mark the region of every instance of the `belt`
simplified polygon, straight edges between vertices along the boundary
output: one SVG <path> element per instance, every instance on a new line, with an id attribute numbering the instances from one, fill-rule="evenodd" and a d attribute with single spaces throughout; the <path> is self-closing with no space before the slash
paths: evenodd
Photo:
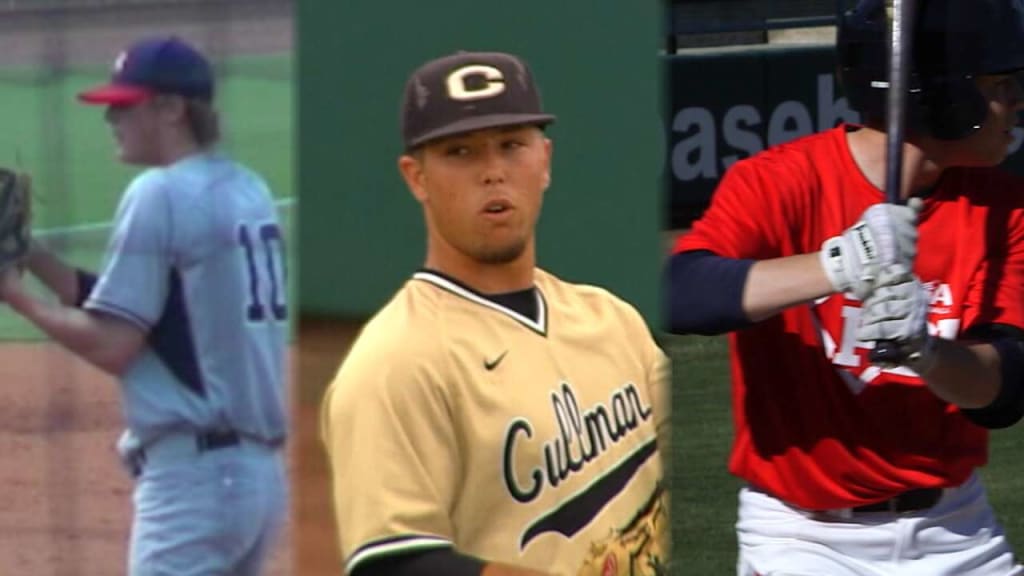
<path id="1" fill-rule="evenodd" d="M 886 500 L 850 508 L 823 510 L 814 513 L 823 519 L 832 518 L 850 519 L 856 515 L 866 513 L 887 513 L 894 514 L 923 511 L 931 508 L 937 504 L 944 495 L 945 490 L 941 488 L 912 489 Z"/>
<path id="2" fill-rule="evenodd" d="M 196 434 L 196 445 L 199 452 L 209 451 L 231 446 L 238 445 L 241 441 L 241 437 L 237 432 L 230 430 L 225 431 L 219 431 Z"/>
<path id="3" fill-rule="evenodd" d="M 940 488 L 912 489 L 892 498 L 874 503 L 851 508 L 853 513 L 882 512 L 899 513 L 926 510 L 936 505 L 943 495 L 944 490 Z"/>
<path id="4" fill-rule="evenodd" d="M 146 463 L 148 451 L 159 452 L 167 448 L 179 453 L 190 452 L 194 448 L 194 455 L 238 445 L 242 443 L 242 436 L 233 430 L 223 430 L 219 431 L 211 431 L 192 434 L 173 434 L 165 438 L 159 438 L 150 445 L 134 452 L 131 456 L 129 464 L 134 476 L 140 475 Z M 181 440 L 185 440 L 185 444 L 181 445 Z"/>

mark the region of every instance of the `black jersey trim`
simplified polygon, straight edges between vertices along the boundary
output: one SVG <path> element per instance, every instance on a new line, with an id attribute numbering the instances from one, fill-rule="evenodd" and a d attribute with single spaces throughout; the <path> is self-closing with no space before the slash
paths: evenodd
<path id="1" fill-rule="evenodd" d="M 413 279 L 425 281 L 465 299 L 503 314 L 520 323 L 543 336 L 547 336 L 548 313 L 546 301 L 539 288 L 535 287 L 538 315 L 536 321 L 494 301 L 454 279 L 431 270 L 421 270 L 413 274 Z"/>
<path id="2" fill-rule="evenodd" d="M 415 534 L 388 537 L 376 540 L 359 547 L 350 557 L 345 566 L 345 574 L 352 574 L 357 566 L 371 559 L 375 559 L 383 556 L 442 548 L 449 548 L 453 547 L 452 541 L 438 536 Z"/>
<path id="3" fill-rule="evenodd" d="M 628 484 L 644 463 L 657 453 L 657 441 L 652 438 L 619 463 L 616 467 L 550 512 L 539 518 L 523 532 L 520 542 L 520 550 L 524 550 L 531 540 L 547 532 L 556 532 L 570 538 L 592 521 L 608 503 L 612 501 Z"/>

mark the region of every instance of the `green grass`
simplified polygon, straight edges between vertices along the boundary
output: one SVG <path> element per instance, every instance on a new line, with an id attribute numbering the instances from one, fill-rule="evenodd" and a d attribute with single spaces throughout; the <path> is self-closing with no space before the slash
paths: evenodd
<path id="1" fill-rule="evenodd" d="M 742 483 L 727 473 L 727 458 L 732 439 L 729 369 L 725 337 L 687 337 L 666 337 L 666 347 L 673 360 L 673 427 L 672 466 L 674 563 L 678 575 L 723 575 L 735 573 L 736 543 L 734 528 L 736 517 L 736 493 Z M 982 471 L 991 502 L 1018 556 L 1024 555 L 1024 496 L 1020 480 L 1024 475 L 1024 461 L 1017 452 L 1024 441 L 1024 421 L 1013 428 L 992 432 L 990 463 Z"/>
<path id="2" fill-rule="evenodd" d="M 34 188 L 34 229 L 50 231 L 110 221 L 123 190 L 140 168 L 121 165 L 114 156 L 114 145 L 108 127 L 103 120 L 103 108 L 79 104 L 74 96 L 83 89 L 106 80 L 109 69 L 101 66 L 79 69 L 48 79 L 36 69 L 0 69 L 0 102 L 4 129 L 0 131 L 0 165 L 15 166 L 32 173 Z M 233 58 L 217 64 L 223 74 L 218 89 L 218 107 L 222 113 L 223 147 L 239 160 L 264 175 L 278 199 L 295 197 L 293 174 L 293 56 L 289 54 Z M 108 230 L 69 232 L 62 255 L 72 263 L 92 269 L 99 265 Z M 41 337 L 38 331 L 12 313 L 0 307 L 0 339 L 33 339 Z M 289 249 L 289 276 L 292 286 L 297 276 L 295 252 Z"/>

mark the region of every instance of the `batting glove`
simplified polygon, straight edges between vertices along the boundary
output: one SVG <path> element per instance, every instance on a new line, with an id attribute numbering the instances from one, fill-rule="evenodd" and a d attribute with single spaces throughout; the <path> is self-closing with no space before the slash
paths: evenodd
<path id="1" fill-rule="evenodd" d="M 928 335 L 927 318 L 930 297 L 918 279 L 905 266 L 896 265 L 880 270 L 877 284 L 871 294 L 863 301 L 859 325 L 856 330 L 856 338 L 863 342 L 887 341 L 894 346 L 895 354 L 883 367 L 907 366 L 920 375 L 928 371 L 934 363 L 935 337 Z"/>
<path id="2" fill-rule="evenodd" d="M 869 207 L 861 216 L 859 220 L 842 234 L 828 239 L 822 245 L 820 257 L 824 271 L 836 292 L 847 292 L 862 300 L 870 294 L 880 270 L 891 265 L 900 265 L 910 269 L 916 254 L 917 231 L 916 223 L 924 202 L 919 198 L 911 198 L 906 205 L 890 204 L 876 204 Z"/>

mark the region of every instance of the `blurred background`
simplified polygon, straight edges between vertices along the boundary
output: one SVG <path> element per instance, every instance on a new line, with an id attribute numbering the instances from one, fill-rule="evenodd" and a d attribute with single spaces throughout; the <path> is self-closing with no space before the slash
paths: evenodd
<path id="1" fill-rule="evenodd" d="M 293 180 L 293 3 L 289 0 L 1 0 L 0 5 L 0 163 L 31 172 L 34 184 L 34 229 L 39 238 L 77 265 L 95 270 L 106 243 L 114 210 L 123 190 L 138 169 L 119 165 L 102 107 L 83 107 L 74 97 L 82 88 L 107 80 L 118 52 L 142 36 L 176 34 L 203 49 L 212 61 L 219 80 L 218 99 L 224 130 L 224 147 L 266 177 L 274 192 L 287 233 L 291 232 L 295 192 Z M 131 481 L 118 462 L 113 446 L 123 426 L 116 382 L 41 338 L 40 334 L 9 312 L 0 312 L 0 450 L 6 455 L 0 476 L 0 573 L 33 576 L 123 574 L 131 514 Z M 277 551 L 269 575 L 293 574 L 288 539 Z"/>
<path id="2" fill-rule="evenodd" d="M 560 118 L 551 131 L 555 144 L 554 180 L 540 228 L 540 263 L 566 278 L 604 285 L 638 305 L 653 330 L 659 331 L 660 264 L 673 238 L 704 210 L 722 173 L 733 163 L 771 145 L 856 118 L 833 76 L 836 15 L 845 8 L 843 0 L 695 0 L 581 5 L 534 0 L 489 5 L 469 0 L 394 5 L 371 0 L 0 0 L 0 163 L 21 167 L 34 175 L 37 234 L 73 261 L 92 268 L 103 250 L 116 201 L 135 170 L 117 164 L 101 110 L 78 105 L 74 93 L 107 77 L 116 52 L 141 35 L 176 33 L 205 49 L 217 65 L 227 149 L 269 179 L 289 234 L 291 290 L 300 310 L 293 361 L 293 531 L 275 558 L 271 574 L 339 575 L 327 471 L 316 427 L 320 397 L 359 328 L 419 264 L 424 252 L 420 213 L 398 177 L 398 103 L 405 76 L 421 61 L 458 49 L 490 49 L 520 52 L 534 68 L 548 108 Z M 0 450 L 7 456 L 0 475 L 0 572 L 36 575 L 122 574 L 130 517 L 130 481 L 118 464 L 112 446 L 121 428 L 116 383 L 53 346 L 9 313 L 0 313 Z M 658 336 L 674 360 L 673 526 L 677 574 L 729 574 L 735 572 L 735 499 L 739 483 L 725 471 L 732 434 L 725 338 Z M 991 499 L 1018 551 L 1024 548 L 1024 496 L 1012 485 L 1024 468 L 1012 451 L 1022 432 L 1010 430 L 993 435 L 991 463 L 984 471 Z M 1011 168 L 1020 164 L 1021 129 L 1016 129 Z"/>
<path id="3" fill-rule="evenodd" d="M 537 235 L 539 265 L 566 280 L 604 286 L 636 305 L 652 325 L 657 324 L 660 255 L 659 172 L 663 146 L 660 129 L 658 60 L 660 14 L 655 3 L 449 0 L 395 4 L 372 0 L 302 1 L 297 5 L 299 149 L 297 179 L 301 192 L 299 242 L 301 249 L 299 304 L 301 308 L 298 406 L 302 415 L 297 421 L 299 487 L 297 495 L 297 570 L 302 575 L 337 574 L 340 561 L 331 513 L 329 479 L 317 425 L 321 398 L 357 331 L 424 262 L 425 236 L 420 206 L 408 192 L 396 166 L 402 148 L 398 125 L 401 97 L 408 74 L 425 61 L 460 50 L 513 52 L 524 58 L 536 78 L 545 106 L 558 120 L 545 131 L 553 142 L 552 183 L 547 191 Z M 345 473 L 373 475 L 370 467 Z"/>
<path id="4" fill-rule="evenodd" d="M 771 146 L 845 122 L 859 122 L 859 115 L 851 110 L 834 75 L 837 15 L 855 4 L 855 0 L 672 0 L 663 2 L 662 48 L 658 57 L 664 82 L 662 109 L 667 145 L 663 174 L 665 247 L 704 211 L 723 172 L 736 161 Z M 668 336 L 663 340 L 673 359 L 674 400 L 673 497 L 674 559 L 679 574 L 735 574 L 736 561 L 735 520 L 739 482 L 725 470 L 733 432 L 726 337 Z M 995 511 L 1016 551 L 1024 550 L 1024 498 L 1016 484 L 1024 469 L 1015 447 L 1024 441 L 1024 429 L 1019 426 L 991 434 L 990 462 L 981 472 Z M 1007 168 L 1024 174 L 1024 155 L 1020 151 L 1024 130 L 1015 127 Z"/>

